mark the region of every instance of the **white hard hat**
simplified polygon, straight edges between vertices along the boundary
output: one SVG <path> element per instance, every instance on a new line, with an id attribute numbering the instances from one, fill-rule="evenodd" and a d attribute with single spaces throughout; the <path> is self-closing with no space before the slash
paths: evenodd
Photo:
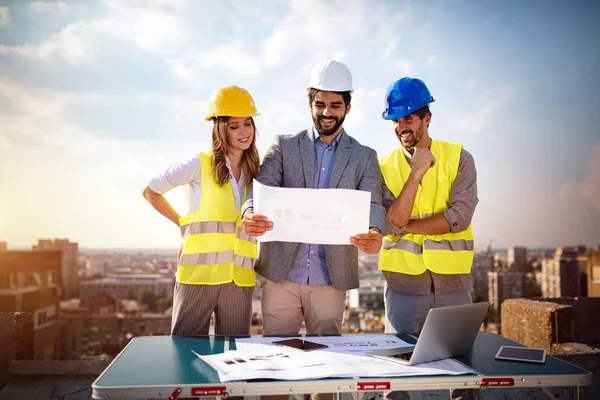
<path id="1" fill-rule="evenodd" d="M 338 92 L 353 92 L 352 83 L 352 76 L 347 66 L 334 60 L 327 60 L 319 63 L 312 69 L 309 81 L 308 88 L 314 88 L 320 90 Z"/>

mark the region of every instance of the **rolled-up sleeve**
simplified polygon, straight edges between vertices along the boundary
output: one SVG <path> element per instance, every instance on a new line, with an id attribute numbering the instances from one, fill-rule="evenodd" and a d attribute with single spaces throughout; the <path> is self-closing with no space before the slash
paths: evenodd
<path id="1" fill-rule="evenodd" d="M 196 155 L 188 159 L 173 165 L 161 172 L 156 176 L 152 178 L 148 184 L 150 188 L 156 193 L 162 195 L 179 186 L 200 180 L 200 159 L 198 155 Z"/>
<path id="2" fill-rule="evenodd" d="M 463 149 L 460 156 L 459 165 L 457 175 L 451 189 L 448 208 L 443 211 L 443 214 L 450 226 L 450 230 L 454 233 L 466 230 L 471 223 L 478 200 L 477 189 L 477 181 L 476 170 L 474 160 L 471 154 Z"/>
<path id="3" fill-rule="evenodd" d="M 397 198 L 394 195 L 389 189 L 385 183 L 385 180 L 382 175 L 382 202 L 385 209 L 387 210 Z M 397 227 L 386 214 L 385 223 L 385 230 L 384 234 L 389 235 L 395 236 L 400 235 L 403 231 L 405 227 Z"/>

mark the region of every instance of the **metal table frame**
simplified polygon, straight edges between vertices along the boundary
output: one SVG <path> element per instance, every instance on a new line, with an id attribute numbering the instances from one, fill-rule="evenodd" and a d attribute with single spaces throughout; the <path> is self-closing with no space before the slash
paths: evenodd
<path id="1" fill-rule="evenodd" d="M 591 384 L 591 372 L 549 355 L 545 364 L 534 364 L 495 360 L 494 356 L 501 345 L 520 345 L 503 337 L 487 332 L 479 332 L 470 354 L 456 359 L 476 371 L 476 375 L 446 375 L 374 378 L 336 378 L 286 381 L 272 380 L 260 380 L 221 383 L 217 372 L 193 354 L 191 350 L 206 355 L 235 349 L 235 337 L 218 336 L 188 337 L 153 336 L 134 338 L 97 379 L 92 385 L 92 398 L 109 400 L 118 399 L 172 399 L 194 397 L 216 397 L 278 395 L 297 395 L 315 393 L 351 393 L 355 399 L 360 399 L 365 392 L 398 390 L 479 389 L 484 390 L 496 388 L 539 388 L 552 398 L 552 394 L 546 387 L 573 387 L 573 397 L 579 400 L 579 388 Z M 414 343 L 414 338 L 409 335 L 396 335 L 403 340 Z"/>

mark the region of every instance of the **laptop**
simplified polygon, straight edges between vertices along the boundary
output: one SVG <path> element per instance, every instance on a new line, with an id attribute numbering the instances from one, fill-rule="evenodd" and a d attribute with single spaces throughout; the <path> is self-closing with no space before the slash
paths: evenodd
<path id="1" fill-rule="evenodd" d="M 423 327 L 415 346 L 391 349 L 372 351 L 366 354 L 408 365 L 412 365 L 465 355 L 471 348 L 489 307 L 488 301 L 470 304 L 434 308 L 429 310 Z"/>

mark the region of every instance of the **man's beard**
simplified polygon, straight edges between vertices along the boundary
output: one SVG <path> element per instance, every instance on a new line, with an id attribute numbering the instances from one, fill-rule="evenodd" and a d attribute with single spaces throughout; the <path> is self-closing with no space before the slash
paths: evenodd
<path id="1" fill-rule="evenodd" d="M 336 117 L 324 118 L 322 115 L 317 117 L 313 117 L 313 121 L 317 130 L 320 135 L 326 136 L 330 136 L 334 134 L 339 128 L 343 123 L 345 119 L 345 113 L 340 120 Z M 324 119 L 331 119 L 337 122 L 330 128 L 326 128 L 320 123 Z"/>
<path id="2" fill-rule="evenodd" d="M 414 148 L 421 140 L 423 136 L 424 132 L 424 127 L 422 122 L 416 133 L 413 131 L 409 129 L 404 130 L 401 132 L 396 132 L 397 136 L 401 143 L 403 147 L 407 149 Z M 407 144 L 404 143 L 402 139 L 402 133 L 410 133 L 412 138 L 412 141 L 411 141 Z"/>

